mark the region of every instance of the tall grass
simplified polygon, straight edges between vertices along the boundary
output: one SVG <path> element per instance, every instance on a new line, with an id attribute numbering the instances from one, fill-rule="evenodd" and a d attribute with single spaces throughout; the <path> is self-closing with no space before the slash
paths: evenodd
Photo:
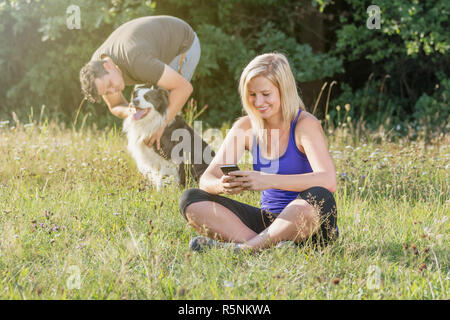
<path id="1" fill-rule="evenodd" d="M 449 137 L 444 136 L 428 145 L 422 140 L 393 139 L 382 130 L 368 135 L 362 123 L 337 127 L 329 125 L 326 131 L 330 149 L 338 171 L 339 184 L 336 194 L 340 237 L 334 244 L 320 250 L 307 246 L 296 249 L 270 249 L 254 255 L 238 254 L 216 249 L 200 254 L 189 252 L 187 241 L 197 233 L 185 223 L 178 210 L 178 200 L 183 190 L 176 186 L 168 186 L 159 193 L 146 182 L 127 153 L 125 139 L 119 129 L 71 128 L 41 119 L 28 125 L 3 123 L 0 134 L 0 298 L 5 299 L 426 299 L 448 299 L 449 281 L 448 223 L 449 201 Z M 257 206 L 260 194 L 248 192 L 234 198 Z"/>

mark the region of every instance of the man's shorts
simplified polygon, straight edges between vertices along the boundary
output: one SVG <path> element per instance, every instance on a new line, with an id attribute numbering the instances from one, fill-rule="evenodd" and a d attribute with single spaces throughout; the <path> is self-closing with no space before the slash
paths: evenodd
<path id="1" fill-rule="evenodd" d="M 194 40 L 191 46 L 184 54 L 184 58 L 181 67 L 181 74 L 186 80 L 190 81 L 198 64 L 200 58 L 201 52 L 200 43 L 197 35 L 194 31 L 195 36 Z M 180 63 L 181 54 L 177 56 L 170 62 L 169 66 L 173 69 L 178 72 Z"/>

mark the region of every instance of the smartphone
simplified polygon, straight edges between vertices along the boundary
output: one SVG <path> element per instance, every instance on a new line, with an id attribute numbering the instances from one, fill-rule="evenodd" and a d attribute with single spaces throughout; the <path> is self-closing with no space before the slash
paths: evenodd
<path id="1" fill-rule="evenodd" d="M 238 171 L 241 169 L 235 164 L 231 165 L 223 165 L 220 167 L 222 171 L 225 175 L 229 175 L 227 174 L 234 171 Z"/>

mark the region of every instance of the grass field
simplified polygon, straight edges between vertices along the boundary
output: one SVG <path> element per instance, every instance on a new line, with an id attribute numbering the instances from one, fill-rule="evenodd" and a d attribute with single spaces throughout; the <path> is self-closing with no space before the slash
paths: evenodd
<path id="1" fill-rule="evenodd" d="M 398 139 L 390 143 L 381 127 L 377 133 L 352 135 L 344 128 L 330 130 L 328 136 L 329 147 L 337 168 L 339 181 L 336 195 L 340 237 L 332 246 L 319 250 L 308 246 L 297 249 L 271 249 L 252 255 L 234 254 L 230 251 L 217 249 L 201 254 L 188 252 L 188 241 L 197 233 L 185 223 L 178 210 L 178 200 L 183 190 L 176 186 L 166 187 L 159 193 L 147 184 L 126 152 L 125 139 L 118 128 L 101 130 L 89 128 L 75 130 L 53 123 L 34 123 L 29 125 L 3 124 L 0 130 L 0 299 L 449 299 L 449 175 L 450 143 L 447 135 L 429 144 L 419 137 L 416 141 Z M 248 192 L 234 198 L 256 205 L 259 201 L 259 194 Z"/>

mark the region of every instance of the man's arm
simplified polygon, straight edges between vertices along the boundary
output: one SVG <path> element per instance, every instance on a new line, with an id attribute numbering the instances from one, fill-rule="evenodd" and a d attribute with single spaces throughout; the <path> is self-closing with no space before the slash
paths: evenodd
<path id="1" fill-rule="evenodd" d="M 168 90 L 169 90 L 169 99 L 168 114 L 166 122 L 166 126 L 180 111 L 193 91 L 193 88 L 189 81 L 188 81 L 166 64 L 163 73 L 157 85 Z M 106 103 L 111 113 L 124 120 L 129 114 L 129 104 L 121 92 L 101 96 Z"/>
<path id="2" fill-rule="evenodd" d="M 160 79 L 157 83 L 158 86 L 170 91 L 169 92 L 169 98 L 168 113 L 166 121 L 162 127 L 150 137 L 144 140 L 144 143 L 151 147 L 156 141 L 156 146 L 159 151 L 160 147 L 160 139 L 163 133 L 165 128 L 168 124 L 181 110 L 184 105 L 191 94 L 193 90 L 193 88 L 189 81 L 188 81 L 170 67 L 167 65 L 165 65 L 163 73 Z"/>
<path id="3" fill-rule="evenodd" d="M 191 83 L 166 64 L 163 73 L 160 79 L 157 83 L 158 86 L 163 88 L 169 90 L 169 99 L 168 114 L 166 124 L 172 120 L 180 111 L 184 105 L 187 101 L 193 90 Z"/>
<path id="4" fill-rule="evenodd" d="M 128 102 L 123 95 L 122 92 L 118 92 L 110 94 L 101 96 L 106 103 L 109 109 L 112 114 L 119 118 L 124 119 L 129 116 L 129 104 Z"/>

